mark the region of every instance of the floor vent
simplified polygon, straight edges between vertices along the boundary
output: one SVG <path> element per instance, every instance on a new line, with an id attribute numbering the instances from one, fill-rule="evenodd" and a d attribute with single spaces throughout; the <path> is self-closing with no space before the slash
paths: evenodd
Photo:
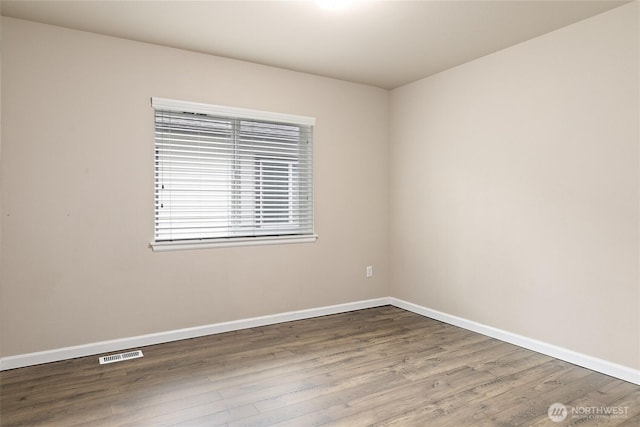
<path id="1" fill-rule="evenodd" d="M 144 357 L 141 350 L 135 350 L 135 351 L 99 357 L 99 364 L 105 364 L 123 361 L 125 360 Z"/>

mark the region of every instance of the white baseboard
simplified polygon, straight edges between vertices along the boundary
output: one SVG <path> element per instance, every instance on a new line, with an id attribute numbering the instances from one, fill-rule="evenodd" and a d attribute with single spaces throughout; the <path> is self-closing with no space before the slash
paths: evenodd
<path id="1" fill-rule="evenodd" d="M 635 369 L 617 364 L 547 343 L 516 334 L 428 308 L 399 299 L 390 297 L 390 304 L 403 309 L 440 321 L 494 338 L 543 354 L 583 367 L 633 383 L 640 385 L 640 370 Z"/>
<path id="2" fill-rule="evenodd" d="M 387 305 L 391 305 L 443 322 L 494 338 L 614 377 L 640 385 L 640 370 L 634 369 L 516 334 L 428 308 L 392 297 L 385 297 L 355 302 L 276 314 L 208 325 L 82 345 L 0 358 L 0 371 L 80 357 L 95 355 L 151 345 L 256 327 L 322 316 Z"/>
<path id="3" fill-rule="evenodd" d="M 201 326 L 132 337 L 50 350 L 0 358 L 0 371 L 75 358 L 101 354 L 139 347 L 169 342 L 256 327 L 334 314 L 375 307 L 389 305 L 391 300 L 387 297 L 375 299 L 282 313 Z"/>

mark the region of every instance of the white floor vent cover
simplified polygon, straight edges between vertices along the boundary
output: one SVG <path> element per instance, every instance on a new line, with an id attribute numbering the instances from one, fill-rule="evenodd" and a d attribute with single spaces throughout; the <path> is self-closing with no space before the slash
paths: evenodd
<path id="1" fill-rule="evenodd" d="M 136 350 L 134 351 L 111 355 L 103 356 L 99 357 L 99 364 L 106 364 L 123 361 L 125 360 L 144 357 L 141 350 Z"/>

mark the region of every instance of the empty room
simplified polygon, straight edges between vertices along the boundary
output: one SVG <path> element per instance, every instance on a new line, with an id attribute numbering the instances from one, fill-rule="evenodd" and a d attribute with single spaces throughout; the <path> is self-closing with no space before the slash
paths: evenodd
<path id="1" fill-rule="evenodd" d="M 456 1 L 311 1 L 73 1 L 0 0 L 0 426 L 509 426 L 640 426 L 640 1 Z"/>

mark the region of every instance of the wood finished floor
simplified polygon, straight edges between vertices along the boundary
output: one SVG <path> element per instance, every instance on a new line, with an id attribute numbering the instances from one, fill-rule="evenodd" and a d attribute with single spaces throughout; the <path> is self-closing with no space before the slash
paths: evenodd
<path id="1" fill-rule="evenodd" d="M 269 426 L 276 425 L 301 427 L 321 425 L 362 426 L 560 426 L 578 425 L 640 426 L 640 387 L 623 381 L 390 306 L 376 308 L 239 331 L 142 348 L 145 357 L 107 365 L 99 365 L 95 356 L 0 372 L 0 425 L 5 426 Z M 567 418 L 563 423 L 554 423 L 547 416 L 548 406 L 556 401 L 570 407 L 627 407 L 627 415 L 622 418 Z"/>

